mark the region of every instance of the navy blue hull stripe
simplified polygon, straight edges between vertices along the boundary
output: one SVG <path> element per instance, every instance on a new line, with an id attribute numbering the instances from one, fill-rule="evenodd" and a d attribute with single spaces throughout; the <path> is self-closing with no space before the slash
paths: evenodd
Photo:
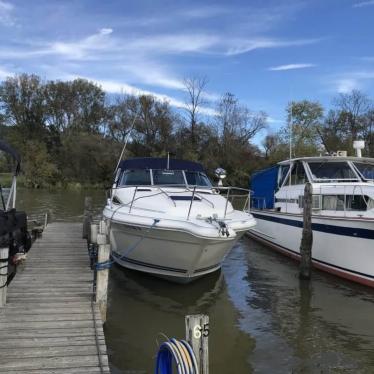
<path id="1" fill-rule="evenodd" d="M 173 272 L 182 273 L 187 273 L 187 271 L 188 270 L 169 267 L 153 264 L 143 262 L 131 259 L 126 257 L 122 257 L 117 253 L 113 251 L 112 254 L 114 257 L 125 262 L 131 263 L 132 264 L 160 270 L 164 270 Z"/>
<path id="2" fill-rule="evenodd" d="M 361 228 L 339 226 L 316 223 L 312 223 L 312 227 L 313 231 L 317 231 L 332 234 L 352 237 L 368 239 L 374 239 L 374 230 L 365 229 Z M 260 219 L 296 227 L 303 228 L 303 222 L 301 221 L 283 218 L 274 216 L 266 215 L 258 214 L 260 213 L 251 212 L 254 217 Z"/>
<path id="3" fill-rule="evenodd" d="M 374 280 L 374 276 L 364 273 L 352 270 L 342 267 L 323 261 L 316 259 L 312 257 L 312 261 L 334 268 L 350 273 L 366 277 Z M 275 243 L 267 239 L 266 239 L 251 231 L 250 235 L 255 237 L 263 241 L 280 248 L 281 249 L 292 253 L 295 254 L 300 257 L 300 253 Z"/>

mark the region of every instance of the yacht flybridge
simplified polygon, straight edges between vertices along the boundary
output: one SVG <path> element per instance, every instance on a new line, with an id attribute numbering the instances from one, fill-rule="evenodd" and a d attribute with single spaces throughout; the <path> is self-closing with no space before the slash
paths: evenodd
<path id="1" fill-rule="evenodd" d="M 103 212 L 104 217 L 108 222 L 113 259 L 122 266 L 181 282 L 187 282 L 219 269 L 223 260 L 238 239 L 249 229 L 255 225 L 255 220 L 245 209 L 236 211 L 226 197 L 239 193 L 248 202 L 248 190 L 229 187 L 213 187 L 202 166 L 195 162 L 165 158 L 136 158 L 120 161 L 110 196 Z"/>
<path id="2" fill-rule="evenodd" d="M 298 259 L 303 223 L 303 199 L 305 183 L 310 181 L 313 190 L 312 221 L 313 239 L 312 260 L 315 267 L 345 278 L 374 287 L 374 158 L 346 157 L 343 152 L 343 157 L 336 156 L 299 158 L 284 161 L 271 168 L 255 173 L 251 179 L 251 187 L 254 192 L 251 199 L 252 213 L 257 221 L 257 226 L 249 231 L 252 237 L 276 249 L 285 254 Z"/>

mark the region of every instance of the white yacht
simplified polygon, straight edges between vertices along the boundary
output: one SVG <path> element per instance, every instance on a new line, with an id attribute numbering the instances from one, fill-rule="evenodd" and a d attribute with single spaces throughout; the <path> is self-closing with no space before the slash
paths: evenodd
<path id="1" fill-rule="evenodd" d="M 374 158 L 347 157 L 345 152 L 341 152 L 336 156 L 297 158 L 281 162 L 274 167 L 255 173 L 250 180 L 253 193 L 251 200 L 252 208 L 251 212 L 257 221 L 257 226 L 249 230 L 250 236 L 291 257 L 298 259 L 303 225 L 303 199 L 305 183 L 310 181 L 313 191 L 312 222 L 313 237 L 312 260 L 314 267 L 362 284 L 374 287 Z"/>
<path id="2" fill-rule="evenodd" d="M 195 162 L 164 158 L 135 158 L 121 161 L 118 167 L 114 184 L 111 193 L 103 212 L 109 229 L 113 260 L 122 266 L 181 282 L 187 282 L 219 269 L 223 260 L 238 239 L 249 229 L 255 225 L 255 220 L 243 206 L 243 211 L 235 210 L 227 197 L 240 193 L 248 203 L 248 190 L 229 187 L 213 187 L 202 166 Z"/>

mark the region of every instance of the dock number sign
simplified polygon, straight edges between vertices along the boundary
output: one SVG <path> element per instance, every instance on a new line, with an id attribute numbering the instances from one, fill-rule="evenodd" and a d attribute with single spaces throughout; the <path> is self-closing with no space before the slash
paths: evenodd
<path id="1" fill-rule="evenodd" d="M 199 339 L 203 336 L 204 337 L 208 337 L 209 335 L 209 323 L 207 323 L 202 326 L 204 327 L 202 327 L 199 325 L 195 325 L 193 329 L 193 335 L 195 339 Z"/>

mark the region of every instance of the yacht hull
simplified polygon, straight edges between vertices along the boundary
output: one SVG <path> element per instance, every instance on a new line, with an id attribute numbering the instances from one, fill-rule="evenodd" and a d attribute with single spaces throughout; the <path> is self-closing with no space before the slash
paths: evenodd
<path id="1" fill-rule="evenodd" d="M 245 232 L 244 230 L 228 237 L 208 237 L 198 236 L 179 230 L 145 226 L 111 221 L 109 228 L 113 260 L 121 266 L 140 271 L 181 283 L 187 283 L 200 277 L 220 269 L 222 261 L 235 243 Z"/>
<path id="2" fill-rule="evenodd" d="M 345 218 L 313 216 L 312 221 L 313 236 L 312 263 L 317 268 L 347 279 L 369 286 L 374 288 L 374 219 Z M 300 245 L 302 233 L 303 219 L 301 214 L 283 213 L 267 210 L 255 210 L 251 213 L 256 219 L 257 225 L 248 231 L 249 236 L 269 246 L 286 255 L 298 260 L 300 259 Z"/>

